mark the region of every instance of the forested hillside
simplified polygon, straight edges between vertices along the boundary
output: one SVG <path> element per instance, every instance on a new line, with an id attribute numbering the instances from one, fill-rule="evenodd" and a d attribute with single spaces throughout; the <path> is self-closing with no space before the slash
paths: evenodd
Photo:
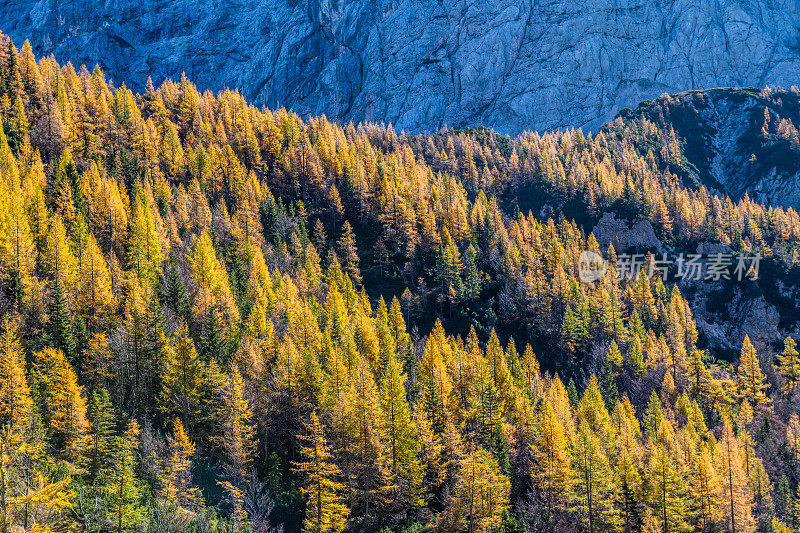
<path id="1" fill-rule="evenodd" d="M 771 283 L 790 284 L 800 244 L 800 219 L 795 211 L 714 195 L 701 187 L 688 188 L 670 169 L 687 158 L 679 138 L 645 118 L 616 122 L 593 137 L 574 131 L 507 137 L 483 128 L 409 137 L 381 124 L 335 125 L 322 117 L 303 120 L 289 110 L 254 109 L 237 92 L 199 93 L 187 78 L 136 94 L 106 79 L 101 71 L 63 66 L 4 40 L 0 49 L 0 314 L 0 531 L 203 531 L 410 532 L 429 531 L 792 531 L 800 521 L 795 505 L 800 468 L 800 356 L 791 337 L 777 349 L 744 339 L 733 362 L 703 347 L 690 306 L 677 286 L 646 270 L 628 281 L 612 274 L 587 284 L 578 279 L 578 258 L 583 249 L 605 254 L 614 270 L 621 250 L 601 249 L 591 230 L 605 213 L 649 222 L 661 242 L 677 252 L 716 242 L 738 252 L 761 255 Z M 765 281 L 745 280 L 751 292 L 766 291 Z"/>
<path id="2" fill-rule="evenodd" d="M 664 95 L 652 101 L 643 102 L 634 110 L 622 110 L 619 120 L 625 124 L 646 119 L 656 124 L 666 138 L 674 135 L 685 143 L 683 150 L 684 159 L 672 161 L 670 169 L 690 182 L 695 181 L 738 199 L 748 194 L 753 198 L 772 204 L 800 209 L 800 189 L 797 184 L 800 173 L 800 138 L 796 126 L 800 121 L 800 91 L 794 86 L 791 91 L 747 88 L 728 88 L 686 92 L 675 95 Z"/>

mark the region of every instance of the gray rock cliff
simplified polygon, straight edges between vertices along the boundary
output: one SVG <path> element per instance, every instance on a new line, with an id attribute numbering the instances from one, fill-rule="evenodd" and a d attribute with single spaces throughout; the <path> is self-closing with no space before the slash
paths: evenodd
<path id="1" fill-rule="evenodd" d="M 149 74 L 157 84 L 166 76 L 177 78 L 183 70 L 202 88 L 238 88 L 257 104 L 292 107 L 302 115 L 324 114 L 341 121 L 382 121 L 410 131 L 482 124 L 507 132 L 573 127 L 596 128 L 621 109 L 662 93 L 719 86 L 792 85 L 800 78 L 800 0 L 478 0 L 4 0 L 0 12 L 0 29 L 20 44 L 28 37 L 38 55 L 51 53 L 64 62 L 99 64 L 116 80 L 140 90 Z"/>

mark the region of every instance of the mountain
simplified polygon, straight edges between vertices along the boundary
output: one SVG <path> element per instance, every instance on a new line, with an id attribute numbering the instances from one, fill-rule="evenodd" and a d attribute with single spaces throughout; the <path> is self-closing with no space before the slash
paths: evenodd
<path id="1" fill-rule="evenodd" d="M 687 182 L 705 186 L 735 199 L 741 199 L 746 194 L 755 201 L 800 209 L 800 136 L 795 125 L 800 123 L 800 92 L 796 87 L 786 90 L 736 88 L 686 92 L 674 95 L 664 95 L 655 100 L 642 102 L 635 110 L 626 109 L 621 112 L 617 121 L 604 127 L 608 132 L 622 124 L 637 131 L 647 130 L 643 122 L 658 129 L 658 134 L 650 136 L 661 152 L 671 140 L 681 145 L 680 156 L 670 162 L 669 168 Z M 642 147 L 650 144 L 639 142 Z"/>
<path id="2" fill-rule="evenodd" d="M 481 124 L 509 133 L 570 127 L 596 128 L 612 118 L 619 109 L 665 93 L 722 86 L 792 85 L 800 72 L 799 13 L 796 0 L 663 0 L 511 1 L 466 2 L 451 0 L 262 0 L 245 1 L 143 0 L 98 1 L 6 0 L 0 13 L 0 29 L 19 43 L 29 37 L 37 55 L 54 54 L 59 61 L 101 65 L 112 78 L 140 91 L 150 75 L 158 85 L 166 75 L 177 80 L 183 70 L 203 89 L 238 88 L 250 101 L 273 108 L 288 106 L 304 117 L 323 114 L 338 121 L 392 122 L 398 130 L 421 131 Z"/>

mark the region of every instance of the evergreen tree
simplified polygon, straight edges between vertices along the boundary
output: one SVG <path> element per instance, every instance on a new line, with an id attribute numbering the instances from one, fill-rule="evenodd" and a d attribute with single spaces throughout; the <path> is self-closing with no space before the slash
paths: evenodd
<path id="1" fill-rule="evenodd" d="M 52 283 L 51 300 L 48 312 L 47 332 L 51 346 L 58 350 L 61 350 L 70 362 L 75 359 L 75 342 L 73 336 L 72 325 L 72 321 L 63 285 L 58 278 Z"/>
<path id="2" fill-rule="evenodd" d="M 91 394 L 87 410 L 87 418 L 89 423 L 87 435 L 87 443 L 85 457 L 87 467 L 92 482 L 102 470 L 108 467 L 111 459 L 114 418 L 113 408 L 108 393 L 104 388 Z"/>
<path id="3" fill-rule="evenodd" d="M 189 321 L 189 314 L 190 308 L 189 299 L 184 285 L 179 274 L 176 260 L 173 255 L 167 273 L 165 293 L 165 297 L 168 304 L 173 310 L 177 316 L 185 321 Z"/>
<path id="4" fill-rule="evenodd" d="M 103 494 L 107 503 L 108 523 L 109 529 L 120 533 L 129 529 L 136 529 L 142 518 L 142 510 L 140 506 L 140 498 L 142 494 L 141 482 L 137 477 L 135 471 L 136 464 L 135 455 L 138 446 L 140 431 L 138 424 L 134 421 L 130 421 L 123 436 L 113 437 L 111 463 L 101 474 L 99 484 L 103 489 Z"/>
<path id="5" fill-rule="evenodd" d="M 480 296 L 482 288 L 482 280 L 477 265 L 477 253 L 474 247 L 471 245 L 467 248 L 465 271 L 464 277 L 465 293 L 468 300 L 472 301 L 476 299 Z"/>
<path id="6" fill-rule="evenodd" d="M 220 313 L 212 309 L 205 324 L 201 341 L 199 347 L 200 356 L 204 362 L 215 361 L 222 365 L 227 364 L 229 359 L 228 344 L 226 336 L 221 321 Z"/>

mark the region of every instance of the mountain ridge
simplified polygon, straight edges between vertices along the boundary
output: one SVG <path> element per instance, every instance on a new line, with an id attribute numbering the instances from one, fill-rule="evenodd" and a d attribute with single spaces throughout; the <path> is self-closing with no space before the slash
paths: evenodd
<path id="1" fill-rule="evenodd" d="M 622 108 L 665 93 L 723 85 L 791 85 L 800 71 L 800 49 L 797 42 L 798 8 L 793 0 L 764 3 L 749 0 L 708 3 L 688 0 L 652 4 L 631 0 L 610 7 L 598 0 L 577 7 L 561 0 L 524 5 L 505 0 L 488 3 L 413 1 L 395 2 L 262 0 L 255 2 L 118 2 L 114 4 L 11 0 L 0 15 L 0 29 L 20 43 L 30 37 L 36 55 L 55 54 L 60 61 L 101 65 L 114 79 L 140 90 L 150 74 L 158 84 L 165 77 L 179 78 L 182 70 L 203 89 L 239 88 L 250 101 L 273 108 L 288 106 L 303 116 L 325 115 L 340 122 L 391 122 L 396 128 L 416 132 L 483 124 L 508 133 L 571 127 L 597 128 Z"/>

